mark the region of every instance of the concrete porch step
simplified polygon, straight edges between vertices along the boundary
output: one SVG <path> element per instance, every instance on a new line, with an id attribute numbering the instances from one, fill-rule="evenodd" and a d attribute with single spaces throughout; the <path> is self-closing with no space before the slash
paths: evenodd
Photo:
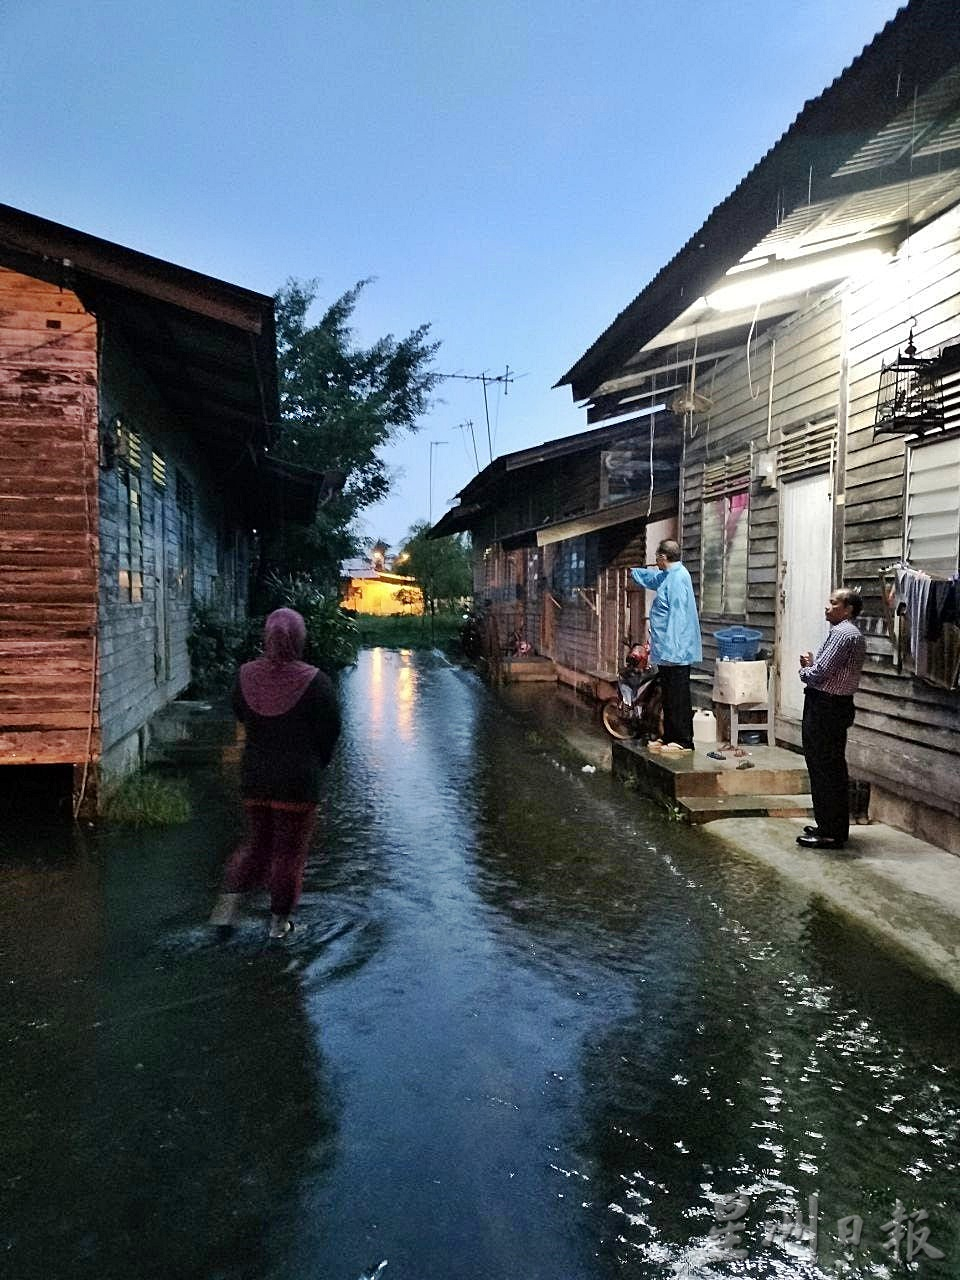
<path id="1" fill-rule="evenodd" d="M 678 801 L 690 797 L 806 795 L 809 791 L 809 781 L 803 756 L 797 753 L 761 744 L 747 747 L 748 754 L 740 759 L 728 751 L 724 760 L 710 760 L 705 747 L 694 752 L 675 755 L 649 752 L 644 745 L 632 742 L 615 742 L 613 748 L 613 767 L 616 774 L 634 777 L 643 789 Z M 738 768 L 745 761 L 752 767 Z"/>
<path id="2" fill-rule="evenodd" d="M 149 729 L 149 742 L 146 761 L 151 764 L 174 764 L 216 763 L 231 758 L 238 748 L 238 729 L 231 708 L 221 704 L 180 700 L 170 703 L 151 719 Z"/>
<path id="3" fill-rule="evenodd" d="M 538 681 L 543 682 L 555 682 L 557 678 L 555 664 L 551 659 L 538 655 L 529 655 L 524 657 L 504 658 L 502 665 L 503 678 L 507 681 L 518 682 Z"/>
<path id="4" fill-rule="evenodd" d="M 804 818 L 812 817 L 812 797 L 808 794 L 784 795 L 734 795 L 701 797 L 689 796 L 677 798 L 676 804 L 685 821 L 695 825 L 733 817 L 753 817 Z"/>

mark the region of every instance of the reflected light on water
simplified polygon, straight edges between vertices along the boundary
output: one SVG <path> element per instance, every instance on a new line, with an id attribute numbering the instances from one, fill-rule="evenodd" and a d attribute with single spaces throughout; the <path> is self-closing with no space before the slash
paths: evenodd
<path id="1" fill-rule="evenodd" d="M 367 706 L 369 727 L 373 737 L 378 738 L 382 736 L 384 725 L 384 704 L 385 698 L 384 675 L 384 649 L 375 648 L 369 651 L 368 686 L 369 700 Z"/>
<path id="2" fill-rule="evenodd" d="M 410 651 L 401 651 L 400 655 L 402 664 L 396 674 L 395 693 L 398 738 L 408 745 L 413 741 L 414 718 L 413 713 L 417 690 L 418 681 L 416 669 L 410 665 Z"/>

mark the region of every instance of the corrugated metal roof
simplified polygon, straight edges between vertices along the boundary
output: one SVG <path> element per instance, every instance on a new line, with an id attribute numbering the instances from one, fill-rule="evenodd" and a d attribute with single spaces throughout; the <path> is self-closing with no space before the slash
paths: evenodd
<path id="1" fill-rule="evenodd" d="M 902 119 L 906 109 L 894 90 L 902 87 L 913 105 L 914 85 L 922 92 L 933 89 L 925 123 L 942 130 L 941 147 L 952 138 L 956 123 L 947 110 L 953 77 L 960 54 L 960 29 L 955 0 L 910 0 L 818 98 L 808 101 L 791 125 L 678 252 L 619 315 L 555 385 L 571 385 L 575 400 L 591 394 L 596 384 L 609 377 L 721 274 L 768 237 L 786 233 L 790 218 L 812 227 L 814 211 L 808 201 L 831 205 L 838 196 L 856 193 L 841 187 L 858 176 L 843 169 L 858 157 L 864 165 L 871 142 L 884 137 L 884 130 L 892 129 L 872 161 L 881 164 L 893 147 L 903 156 Z M 939 156 L 932 137 L 927 148 L 935 162 Z M 937 86 L 942 77 L 951 83 Z"/>

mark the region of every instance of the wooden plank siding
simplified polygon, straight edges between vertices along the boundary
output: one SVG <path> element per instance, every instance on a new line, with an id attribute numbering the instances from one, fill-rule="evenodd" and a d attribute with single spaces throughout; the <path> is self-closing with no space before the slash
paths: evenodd
<path id="1" fill-rule="evenodd" d="M 519 624 L 535 650 L 574 673 L 591 673 L 603 669 L 612 671 L 619 658 L 619 637 L 631 630 L 631 607 L 635 615 L 634 628 L 641 627 L 635 592 L 628 591 L 627 568 L 645 561 L 645 521 L 633 519 L 582 535 L 585 560 L 582 589 L 562 589 L 557 573 L 565 541 L 536 547 L 535 529 L 600 512 L 601 465 L 600 448 L 546 461 L 507 474 L 492 508 L 472 528 L 475 600 L 490 603 L 504 643 Z M 616 613 L 601 626 L 603 611 Z M 522 541 L 521 547 L 511 547 L 511 539 Z"/>
<path id="2" fill-rule="evenodd" d="M 849 365 L 849 412 L 844 519 L 844 580 L 860 586 L 865 600 L 862 627 L 867 636 L 868 658 L 857 703 L 857 720 L 850 736 L 849 758 L 858 775 L 897 795 L 960 816 L 960 695 L 897 671 L 880 604 L 880 570 L 900 559 L 904 549 L 904 493 L 907 447 L 901 436 L 873 436 L 881 361 L 889 361 L 905 346 L 911 323 L 919 355 L 937 354 L 941 347 L 960 342 L 960 212 L 954 210 L 915 235 L 890 266 L 869 282 L 851 290 L 848 300 Z"/>
<path id="3" fill-rule="evenodd" d="M 206 463 L 200 434 L 168 408 L 139 367 L 136 357 L 119 334 L 107 332 L 102 357 L 101 416 L 108 422 L 118 417 L 139 436 L 141 463 L 138 472 L 142 542 L 142 599 L 133 599 L 123 584 L 121 553 L 128 546 L 129 503 L 122 464 L 100 474 L 101 569 L 99 607 L 104 769 L 108 775 L 127 771 L 143 747 L 138 736 L 154 714 L 189 687 L 191 676 L 188 646 L 193 600 L 217 607 L 226 617 L 242 617 L 246 610 L 249 531 L 244 530 L 227 484 Z M 163 483 L 158 483 L 151 463 L 155 453 L 163 459 Z"/>
<path id="4" fill-rule="evenodd" d="M 0 267 L 0 764 L 75 764 L 100 755 L 96 679 L 98 527 L 97 324 L 74 293 Z"/>
<path id="5" fill-rule="evenodd" d="M 715 367 L 698 370 L 697 387 L 713 402 L 708 414 L 688 429 L 683 470 L 682 552 L 700 602 L 703 597 L 703 468 L 724 459 L 749 455 L 751 450 L 775 450 L 791 427 L 839 415 L 840 397 L 842 314 L 838 300 L 830 300 L 774 328 L 750 347 L 749 364 L 746 347 Z M 779 498 L 777 490 L 752 483 L 749 490 L 746 610 L 736 615 L 701 612 L 704 647 L 703 679 L 711 678 L 717 651 L 714 631 L 723 626 L 742 624 L 761 629 L 764 645 L 772 650 L 776 642 L 779 581 Z"/>

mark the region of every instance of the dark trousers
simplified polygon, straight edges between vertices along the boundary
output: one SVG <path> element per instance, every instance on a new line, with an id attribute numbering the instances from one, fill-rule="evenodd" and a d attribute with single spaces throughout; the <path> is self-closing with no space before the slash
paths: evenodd
<path id="1" fill-rule="evenodd" d="M 690 677 L 691 667 L 687 665 L 662 665 L 658 668 L 661 688 L 663 711 L 663 739 L 665 743 L 675 742 L 687 748 L 693 748 L 693 714 L 690 690 Z"/>
<path id="2" fill-rule="evenodd" d="M 247 892 L 269 883 L 272 913 L 283 917 L 288 916 L 299 900 L 305 862 L 316 820 L 316 806 L 295 809 L 277 808 L 264 804 L 244 804 L 248 829 L 246 840 L 236 849 L 228 864 L 225 877 L 225 889 L 229 892 Z"/>
<path id="3" fill-rule="evenodd" d="M 808 770 L 816 826 L 822 836 L 845 841 L 849 834 L 849 819 L 848 772 L 845 756 L 848 729 L 853 724 L 855 713 L 853 697 L 827 694 L 809 687 L 805 691 L 802 727 L 802 745 Z"/>

